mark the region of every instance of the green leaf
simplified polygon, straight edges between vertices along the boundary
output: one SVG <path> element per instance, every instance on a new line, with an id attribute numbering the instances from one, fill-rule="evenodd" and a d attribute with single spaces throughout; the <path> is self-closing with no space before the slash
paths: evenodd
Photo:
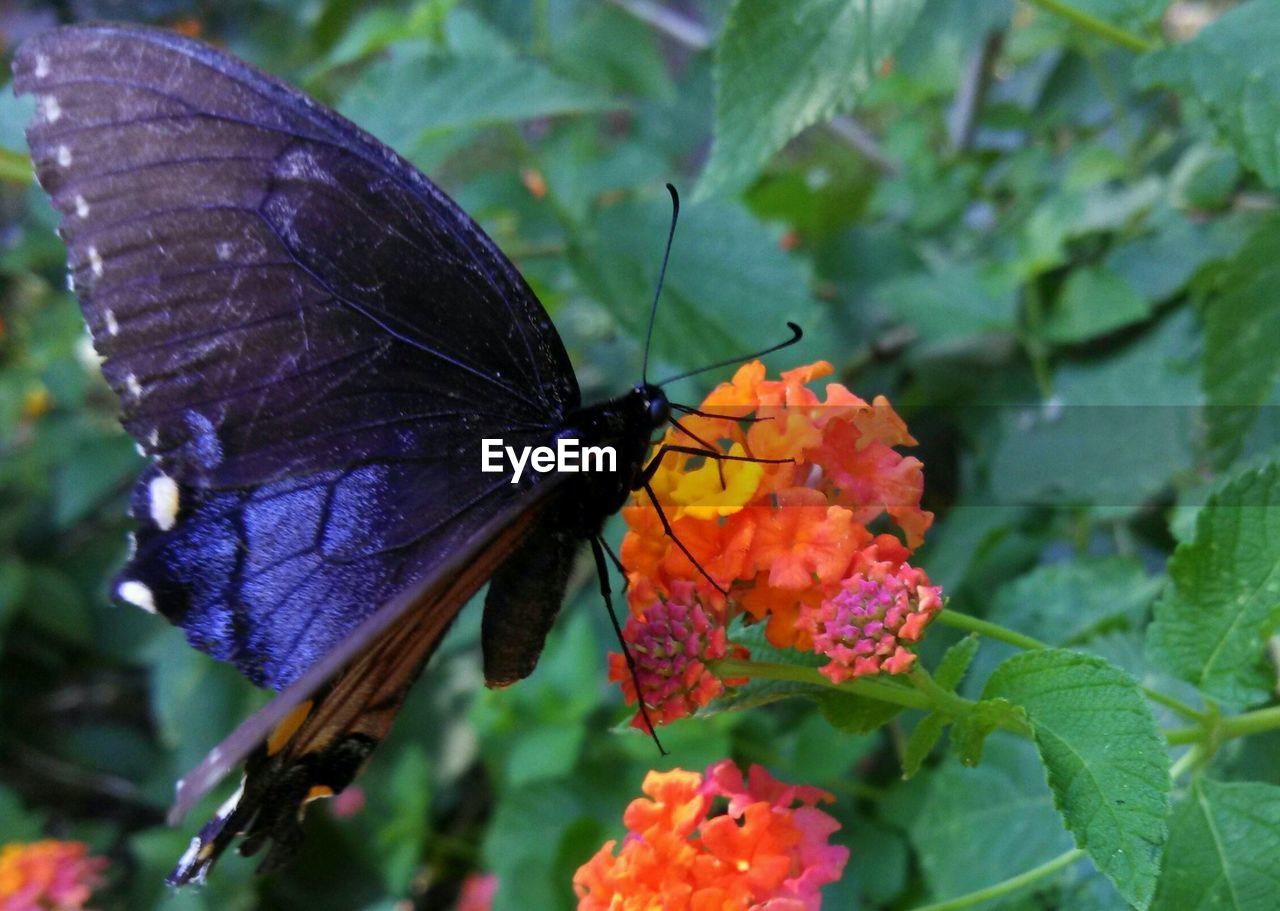
<path id="1" fill-rule="evenodd" d="M 379 796 L 383 805 L 376 807 L 378 826 L 375 840 L 379 858 L 379 866 L 388 890 L 395 894 L 403 894 L 410 888 L 411 880 L 421 864 L 424 846 L 430 833 L 431 764 L 423 747 L 415 744 L 405 748 L 395 757 L 396 763 L 390 774 L 387 786 Z"/>
<path id="2" fill-rule="evenodd" d="M 28 620 L 47 632 L 71 642 L 87 645 L 93 641 L 93 620 L 88 602 L 68 574 L 58 569 L 44 566 L 29 566 L 23 592 L 20 610 Z"/>
<path id="3" fill-rule="evenodd" d="M 1070 837 L 1063 829 L 1032 745 L 1007 735 L 998 735 L 989 742 L 987 761 L 979 768 L 967 768 L 949 761 L 904 787 L 916 790 L 928 782 L 922 810 L 910 825 L 910 834 L 933 899 L 941 900 L 961 895 L 1006 879 L 1013 872 L 1031 869 L 1070 849 Z"/>
<path id="4" fill-rule="evenodd" d="M 992 487 L 1002 504 L 1064 503 L 1136 507 L 1166 486 L 1169 478 L 1191 467 L 1194 458 L 1191 442 L 1197 416 L 1193 407 L 1201 400 L 1193 370 L 1197 338 L 1193 315 L 1188 308 L 1168 316 L 1133 341 L 1112 350 L 1109 357 L 1062 365 L 1054 375 L 1054 399 L 1038 407 L 1001 409 L 1002 437 L 989 469 Z"/>
<path id="5" fill-rule="evenodd" d="M 1054 309 L 1044 328 L 1045 337 L 1052 342 L 1062 344 L 1080 343 L 1146 319 L 1153 311 L 1153 304 L 1138 293 L 1121 277 L 1104 269 L 1096 268 L 1081 268 L 1070 273 Z"/>
<path id="6" fill-rule="evenodd" d="M 815 690 L 809 694 L 818 704 L 823 715 L 831 725 L 846 733 L 865 734 L 881 727 L 904 710 L 903 706 L 833 690 L 819 691 Z"/>
<path id="7" fill-rule="evenodd" d="M 682 207 L 679 240 L 672 251 L 653 339 L 653 355 L 686 368 L 741 354 L 778 339 L 788 318 L 808 327 L 817 309 L 807 290 L 808 279 L 800 265 L 778 246 L 779 231 L 762 225 L 740 206 L 717 200 Z M 652 297 L 670 214 L 670 200 L 664 198 L 612 206 L 602 211 L 592 229 L 592 256 L 576 256 L 573 263 L 581 280 L 624 326 L 642 339 L 649 311 L 638 303 Z"/>
<path id="8" fill-rule="evenodd" d="M 1222 274 L 1217 292 L 1208 299 L 1204 310 L 1205 336 L 1203 363 L 1203 384 L 1211 405 L 1206 414 L 1209 424 L 1211 446 L 1218 450 L 1224 461 L 1235 454 L 1243 437 L 1256 418 L 1258 406 L 1268 399 L 1280 377 L 1280 350 L 1274 342 L 1280 335 L 1280 218 L 1271 218 L 1257 229 Z"/>
<path id="9" fill-rule="evenodd" d="M 26 566 L 21 560 L 14 558 L 0 559 L 0 633 L 6 627 L 10 619 L 16 612 L 22 599 L 26 584 Z"/>
<path id="10" fill-rule="evenodd" d="M 494 901 L 494 911 L 523 911 L 530 908 L 547 909 L 564 907 L 571 894 L 570 882 L 553 877 L 556 849 L 585 811 L 578 789 L 570 781 L 544 782 L 510 791 L 501 796 L 484 838 L 485 868 L 498 875 L 500 881 L 518 885 L 518 889 L 500 889 Z"/>
<path id="11" fill-rule="evenodd" d="M 1240 217 L 1230 216 L 1206 222 L 1195 221 L 1177 212 L 1164 210 L 1152 218 L 1158 223 L 1151 234 L 1113 244 L 1103 261 L 1104 268 L 1120 277 L 1139 294 L 1153 302 L 1164 302 L 1184 289 L 1200 269 L 1211 263 L 1234 255 L 1243 242 L 1246 225 Z"/>
<path id="12" fill-rule="evenodd" d="M 438 32 L 455 0 L 422 0 L 406 11 L 398 9 L 374 8 L 364 12 L 344 30 L 340 39 L 328 52 L 325 63 L 329 67 L 337 67 L 351 63 L 404 39 L 430 36 Z"/>
<path id="13" fill-rule="evenodd" d="M 410 156 L 421 142 L 435 134 L 555 115 L 601 110 L 615 106 L 608 97 L 595 89 L 565 80 L 535 61 L 517 56 L 424 54 L 415 44 L 392 46 L 389 58 L 369 66 L 344 94 L 338 109 L 400 152 Z"/>
<path id="14" fill-rule="evenodd" d="M 114 495 L 118 496 L 130 487 L 129 480 L 138 473 L 143 463 L 137 454 L 130 438 L 121 433 L 106 437 L 86 440 L 73 451 L 66 454 L 54 477 L 54 505 L 52 516 L 55 523 L 60 529 L 66 529 L 90 516 L 94 510 L 100 508 Z"/>
<path id="15" fill-rule="evenodd" d="M 966 766 L 976 767 L 981 763 L 984 745 L 989 735 L 999 728 L 1025 724 L 1025 712 L 1005 698 L 984 698 L 973 706 L 967 714 L 955 720 L 951 730 L 950 740 L 959 761 Z"/>
<path id="16" fill-rule="evenodd" d="M 1195 685 L 1207 695 L 1237 709 L 1271 698 L 1275 674 L 1264 655 L 1264 643 L 1280 619 L 1280 508 L 1280 464 L 1275 463 L 1243 475 L 1212 496 L 1197 516 L 1195 540 L 1179 545 L 1169 563 L 1171 586 L 1156 606 L 1155 619 L 1149 630 L 1148 646 L 1155 662 Z"/>
<path id="17" fill-rule="evenodd" d="M 907 741 L 902 760 L 903 772 L 901 776 L 905 779 L 910 779 L 918 773 L 924 761 L 937 743 L 948 722 L 947 716 L 934 712 L 926 716 L 916 725 Z"/>
<path id="18" fill-rule="evenodd" d="M 1136 27 L 1149 27 L 1158 22 L 1168 4 L 1168 0 L 1072 0 L 1071 5 L 1104 20 L 1118 25 Z"/>
<path id="19" fill-rule="evenodd" d="M 559 724 L 545 723 L 527 733 L 516 742 L 507 758 L 506 773 L 510 785 L 517 786 L 543 780 L 560 778 L 568 774 L 576 764 L 587 729 L 578 720 L 569 723 Z"/>
<path id="20" fill-rule="evenodd" d="M 1048 643 L 1065 645 L 1078 643 L 1101 631 L 1115 627 L 1137 627 L 1163 584 L 1160 579 L 1148 577 L 1141 564 L 1132 559 L 1119 557 L 1087 558 L 1042 566 L 1002 586 L 997 592 L 990 620 Z"/>
<path id="21" fill-rule="evenodd" d="M 1182 911 L 1186 909 L 1220 909 L 1224 911 L 1272 911 L 1280 906 L 1280 870 L 1275 863 L 1280 851 L 1280 786 L 1250 782 L 1222 783 L 1199 779 L 1173 813 L 1161 879 L 1152 911 Z"/>
<path id="22" fill-rule="evenodd" d="M 804 0 L 782 4 L 770 0 L 737 0 L 729 13 L 716 54 L 717 92 L 713 151 L 698 186 L 698 196 L 730 192 L 744 186 L 772 155 L 803 129 L 851 108 L 874 80 L 880 61 L 890 54 L 912 26 L 923 5 L 923 0 Z"/>
<path id="23" fill-rule="evenodd" d="M 872 293 L 884 306 L 906 320 L 925 342 L 942 342 L 990 332 L 1010 332 L 1015 328 L 1016 295 L 1011 283 L 993 270 L 981 271 L 971 263 L 946 264 L 940 269 L 897 277 L 875 287 Z"/>
<path id="24" fill-rule="evenodd" d="M 1155 206 L 1165 192 L 1163 182 L 1152 174 L 1131 184 L 1118 186 L 1102 183 L 1083 189 L 1064 189 L 1041 202 L 1027 220 L 1020 241 L 1019 269 L 1022 276 L 1028 278 L 1057 267 L 1068 260 L 1068 241 L 1094 233 L 1121 229 Z"/>
<path id="25" fill-rule="evenodd" d="M 1138 76 L 1148 84 L 1168 87 L 1197 99 L 1219 129 L 1234 146 L 1242 161 L 1256 172 L 1272 188 L 1280 187 L 1280 60 L 1273 51 L 1280 42 L 1280 18 L 1273 3 L 1264 1 L 1236 5 L 1200 31 L 1194 39 L 1151 54 L 1139 61 Z"/>
<path id="26" fill-rule="evenodd" d="M 934 682 L 947 691 L 954 691 L 958 687 L 979 649 L 981 639 L 975 634 L 970 634 L 954 644 L 947 650 L 934 673 Z"/>
<path id="27" fill-rule="evenodd" d="M 33 841 L 40 837 L 43 826 L 41 814 L 27 810 L 18 794 L 0 785 L 0 845 L 8 842 Z"/>
<path id="28" fill-rule="evenodd" d="M 554 61 L 557 71 L 579 82 L 618 92 L 669 99 L 675 95 L 675 89 L 654 29 L 615 6 L 602 4 L 588 7 L 577 18 L 568 34 L 556 44 Z"/>
<path id="29" fill-rule="evenodd" d="M 1047 649 L 1017 654 L 1001 664 L 988 681 L 983 698 L 1004 697 L 1023 707 L 1027 712 L 1056 803 L 1077 842 L 1131 903 L 1145 909 L 1154 894 L 1161 850 L 1165 840 L 1170 785 L 1167 750 L 1149 706 L 1134 678 L 1100 659 L 1067 650 Z"/>

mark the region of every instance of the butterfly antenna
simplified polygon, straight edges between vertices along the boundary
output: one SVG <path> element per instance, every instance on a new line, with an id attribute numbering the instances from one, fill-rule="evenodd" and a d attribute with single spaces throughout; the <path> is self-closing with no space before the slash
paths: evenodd
<path id="1" fill-rule="evenodd" d="M 803 331 L 798 324 L 788 321 L 787 325 L 793 334 L 792 337 L 782 342 L 753 353 L 724 360 L 690 371 L 672 376 L 660 381 L 656 385 L 661 386 L 719 368 L 759 358 L 794 345 L 803 338 Z"/>
<path id="2" fill-rule="evenodd" d="M 646 336 L 642 369 L 642 382 L 647 384 L 647 365 L 656 316 L 657 305 L 664 281 L 675 230 L 679 214 L 680 206 L 679 196 L 676 189 L 671 183 L 667 183 L 666 187 L 671 196 L 672 202 L 672 215 L 660 272 L 651 307 Z"/>

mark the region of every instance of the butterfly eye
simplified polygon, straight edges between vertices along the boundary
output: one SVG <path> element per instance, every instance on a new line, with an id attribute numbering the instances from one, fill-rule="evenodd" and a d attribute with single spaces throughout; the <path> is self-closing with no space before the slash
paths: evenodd
<path id="1" fill-rule="evenodd" d="M 664 395 L 659 395 L 650 399 L 648 403 L 648 416 L 653 425 L 656 426 L 665 423 L 670 414 L 670 406 L 668 401 Z"/>

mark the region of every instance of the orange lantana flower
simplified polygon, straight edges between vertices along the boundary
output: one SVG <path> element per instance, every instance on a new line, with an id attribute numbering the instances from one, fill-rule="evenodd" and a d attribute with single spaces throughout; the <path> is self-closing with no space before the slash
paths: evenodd
<path id="1" fill-rule="evenodd" d="M 766 623 L 766 637 L 773 646 L 817 650 L 832 661 L 823 671 L 836 680 L 871 673 L 903 673 L 915 660 L 910 648 L 942 602 L 924 572 L 906 563 L 932 522 L 932 514 L 921 509 L 923 465 L 895 448 L 915 444 L 903 421 L 882 396 L 869 404 L 838 383 L 827 384 L 823 398 L 809 385 L 833 372 L 830 363 L 820 362 L 784 372 L 779 380 L 768 380 L 763 365 L 752 361 L 707 396 L 696 413 L 679 418 L 686 432 L 672 428 L 662 443 L 688 447 L 695 438 L 715 448 L 715 453 L 758 461 L 728 461 L 686 453 L 668 454 L 652 479 L 652 488 L 683 549 L 667 533 L 644 492 L 622 511 L 630 530 L 622 543 L 622 560 L 628 571 L 628 603 L 634 618 L 623 632 L 641 666 L 640 691 L 655 721 L 666 722 L 690 713 L 724 689 L 708 665 L 737 649 L 724 636 L 734 618 Z M 612 678 L 621 681 L 630 702 L 638 696 L 620 655 L 614 657 Z M 699 627 L 682 649 L 661 646 L 683 638 L 667 629 L 673 622 Z M 897 527 L 897 535 L 871 531 L 872 524 Z"/>
<path id="2" fill-rule="evenodd" d="M 47 839 L 30 843 L 10 843 L 0 849 L 0 911 L 81 911 L 94 890 L 102 884 L 102 872 L 108 863 L 105 858 L 89 856 L 87 846 L 80 842 Z"/>
<path id="3" fill-rule="evenodd" d="M 762 767 L 752 766 L 748 779 L 727 759 L 710 767 L 705 775 L 679 770 L 648 773 L 641 789 L 648 797 L 633 801 L 623 816 L 629 833 L 622 842 L 608 841 L 573 877 L 581 911 L 648 911 L 655 908 L 677 911 L 815 911 L 821 908 L 820 887 L 839 879 L 848 858 L 848 849 L 828 843 L 839 824 L 815 805 L 833 800 L 831 795 L 817 788 L 789 786 L 772 778 Z M 721 801 L 726 805 L 722 813 L 714 812 Z"/>

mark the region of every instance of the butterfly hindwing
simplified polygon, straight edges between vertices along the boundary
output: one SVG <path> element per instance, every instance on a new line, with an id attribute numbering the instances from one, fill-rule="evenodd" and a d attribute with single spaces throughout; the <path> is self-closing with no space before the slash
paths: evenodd
<path id="1" fill-rule="evenodd" d="M 175 886 L 201 879 L 238 835 L 246 836 L 240 851 L 249 855 L 272 843 L 262 864 L 266 870 L 287 858 L 300 842 L 303 809 L 310 800 L 339 793 L 355 778 L 366 759 L 386 734 L 408 691 L 461 607 L 507 559 L 520 540 L 529 540 L 550 501 L 554 485 L 547 485 L 520 511 L 494 517 L 467 549 L 456 552 L 430 580 L 390 601 L 307 673 L 317 678 L 327 665 L 339 673 L 320 687 L 303 680 L 247 721 L 179 785 L 177 810 L 181 811 L 228 767 L 247 757 L 242 785 L 196 836 L 168 880 Z M 306 691 L 290 700 L 299 687 Z"/>
<path id="2" fill-rule="evenodd" d="M 421 578 L 457 548 L 469 546 L 484 521 L 525 493 L 480 469 L 479 439 L 499 436 L 514 445 L 541 443 L 578 402 L 578 389 L 562 345 L 542 308 L 513 267 L 472 221 L 412 166 L 343 119 L 275 80 L 207 46 L 169 33 L 132 27 L 94 26 L 52 30 L 24 43 L 14 60 L 15 88 L 36 95 L 38 114 L 28 133 L 38 177 L 60 211 L 73 280 L 108 381 L 121 398 L 124 424 L 156 465 L 139 482 L 132 509 L 140 522 L 136 554 L 116 582 L 119 597 L 158 611 L 183 626 L 194 645 L 235 664 L 259 683 L 284 688 L 391 594 Z"/>

